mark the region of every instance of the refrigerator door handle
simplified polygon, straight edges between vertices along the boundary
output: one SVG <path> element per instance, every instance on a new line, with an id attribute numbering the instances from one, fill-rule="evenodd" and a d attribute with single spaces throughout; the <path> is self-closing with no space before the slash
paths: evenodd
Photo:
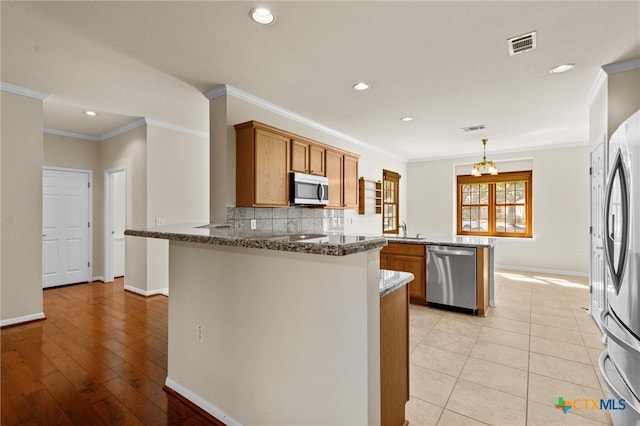
<path id="1" fill-rule="evenodd" d="M 619 291 L 626 263 L 628 248 L 629 214 L 629 204 L 628 181 L 627 174 L 622 157 L 622 152 L 618 149 L 616 156 L 607 186 L 607 192 L 605 204 L 605 256 L 607 264 L 617 295 Z M 617 263 L 614 255 L 615 231 L 615 214 L 610 214 L 613 189 L 615 180 L 618 180 L 620 188 L 620 209 L 622 216 L 620 235 L 620 251 Z"/>
<path id="2" fill-rule="evenodd" d="M 606 366 L 607 362 L 611 363 L 615 372 L 619 374 L 619 371 L 610 359 L 608 352 L 605 349 L 600 356 L 599 361 L 599 366 L 602 377 L 610 391 L 616 399 L 625 401 L 626 405 L 638 414 L 640 414 L 640 403 L 636 400 L 633 399 L 634 393 L 623 384 L 626 396 L 621 392 L 619 388 L 614 385 L 612 378 L 608 375 Z"/>

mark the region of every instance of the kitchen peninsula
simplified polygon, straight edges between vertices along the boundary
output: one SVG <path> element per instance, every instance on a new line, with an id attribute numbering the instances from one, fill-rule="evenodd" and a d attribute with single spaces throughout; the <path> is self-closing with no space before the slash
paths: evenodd
<path id="1" fill-rule="evenodd" d="M 380 315 L 381 293 L 384 298 L 413 279 L 411 274 L 381 273 L 379 266 L 379 250 L 387 243 L 383 237 L 369 236 L 289 234 L 238 232 L 232 228 L 180 225 L 125 231 L 127 236 L 169 239 L 169 342 L 166 386 L 227 424 L 381 424 L 381 355 Z"/>

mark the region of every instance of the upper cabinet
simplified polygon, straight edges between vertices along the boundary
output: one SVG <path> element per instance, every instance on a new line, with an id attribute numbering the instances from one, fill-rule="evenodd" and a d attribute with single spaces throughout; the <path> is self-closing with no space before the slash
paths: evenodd
<path id="1" fill-rule="evenodd" d="M 309 147 L 309 173 L 315 175 L 325 176 L 325 148 L 315 144 L 311 144 Z"/>
<path id="2" fill-rule="evenodd" d="M 290 138 L 284 135 L 269 127 L 256 122 L 251 122 L 236 125 L 236 206 L 241 207 L 259 206 L 270 207 L 288 206 L 289 202 L 288 195 L 289 150 Z"/>
<path id="3" fill-rule="evenodd" d="M 326 176 L 329 182 L 329 198 L 328 207 L 338 208 L 342 208 L 344 204 L 343 192 L 342 187 L 343 187 L 344 175 L 343 154 L 339 152 L 331 150 L 326 150 L 326 162 L 325 164 Z"/>
<path id="4" fill-rule="evenodd" d="M 310 144 L 306 142 L 292 138 L 291 143 L 291 171 L 299 172 L 304 173 L 309 173 L 309 152 Z"/>
<path id="5" fill-rule="evenodd" d="M 358 209 L 358 157 L 346 154 L 345 154 L 343 159 L 344 163 L 344 178 L 343 182 L 344 208 L 349 209 Z"/>
<path id="6" fill-rule="evenodd" d="M 291 139 L 291 171 L 306 173 L 314 175 L 325 176 L 325 148 L 315 143 L 299 139 Z"/>
<path id="7" fill-rule="evenodd" d="M 347 153 L 327 149 L 325 153 L 325 164 L 326 176 L 329 180 L 329 202 L 328 207 L 338 208 L 353 209 L 358 208 L 358 157 Z"/>
<path id="8" fill-rule="evenodd" d="M 291 171 L 328 177 L 329 182 L 329 202 L 327 207 L 336 208 L 354 209 L 358 207 L 358 156 L 255 121 L 235 125 L 236 133 L 236 207 L 276 207 L 289 205 L 288 184 L 288 175 Z"/>

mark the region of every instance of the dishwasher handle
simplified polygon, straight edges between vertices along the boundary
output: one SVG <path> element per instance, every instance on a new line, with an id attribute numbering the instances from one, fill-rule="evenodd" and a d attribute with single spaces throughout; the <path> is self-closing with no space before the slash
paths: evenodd
<path id="1" fill-rule="evenodd" d="M 444 247 L 431 246 L 427 248 L 427 252 L 438 254 L 454 256 L 473 256 L 476 254 L 474 249 L 470 248 L 471 249 L 464 249 L 458 250 L 450 248 Z"/>

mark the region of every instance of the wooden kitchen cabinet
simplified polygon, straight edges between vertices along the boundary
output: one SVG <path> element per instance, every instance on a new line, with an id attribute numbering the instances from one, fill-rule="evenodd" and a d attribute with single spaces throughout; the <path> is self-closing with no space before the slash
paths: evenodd
<path id="1" fill-rule="evenodd" d="M 426 305 L 426 245 L 422 244 L 409 244 L 389 242 L 387 246 L 383 247 L 380 254 L 380 268 L 385 269 L 409 272 L 414 275 L 414 279 L 409 285 L 409 293 L 411 303 L 421 304 Z"/>
<path id="2" fill-rule="evenodd" d="M 407 287 L 406 285 L 380 298 L 380 340 L 381 424 L 391 426 L 402 426 L 406 424 L 405 410 L 409 397 L 409 304 Z"/>
<path id="3" fill-rule="evenodd" d="M 290 138 L 271 127 L 252 121 L 236 125 L 236 206 L 241 207 L 263 206 L 268 207 L 288 206 L 289 202 L 288 195 L 289 152 Z"/>
<path id="4" fill-rule="evenodd" d="M 325 148 L 314 144 L 309 145 L 309 173 L 314 175 L 325 176 Z"/>
<path id="5" fill-rule="evenodd" d="M 290 153 L 291 161 L 291 171 L 299 172 L 304 173 L 309 173 L 309 156 L 310 144 L 306 142 L 295 139 L 291 140 L 291 149 Z"/>
<path id="6" fill-rule="evenodd" d="M 291 171 L 306 173 L 314 175 L 325 176 L 325 148 L 319 145 L 299 139 L 291 139 Z"/>
<path id="7" fill-rule="evenodd" d="M 236 131 L 236 207 L 280 207 L 289 205 L 289 171 L 325 176 L 329 179 L 329 201 L 327 207 L 354 209 L 358 207 L 358 155 L 345 151 L 254 121 L 250 121 L 234 125 Z"/>
<path id="8" fill-rule="evenodd" d="M 339 152 L 331 150 L 327 150 L 325 156 L 325 165 L 326 177 L 328 178 L 329 194 L 327 207 L 338 208 L 343 208 L 343 193 L 342 184 L 344 176 L 343 159 L 343 154 Z"/>
<path id="9" fill-rule="evenodd" d="M 326 176 L 329 180 L 329 202 L 328 207 L 338 208 L 353 209 L 358 208 L 358 157 L 341 152 L 330 150 L 326 150 L 325 155 L 325 166 Z"/>
<path id="10" fill-rule="evenodd" d="M 345 154 L 343 157 L 344 176 L 343 181 L 343 204 L 346 209 L 354 209 L 358 208 L 358 157 Z"/>

